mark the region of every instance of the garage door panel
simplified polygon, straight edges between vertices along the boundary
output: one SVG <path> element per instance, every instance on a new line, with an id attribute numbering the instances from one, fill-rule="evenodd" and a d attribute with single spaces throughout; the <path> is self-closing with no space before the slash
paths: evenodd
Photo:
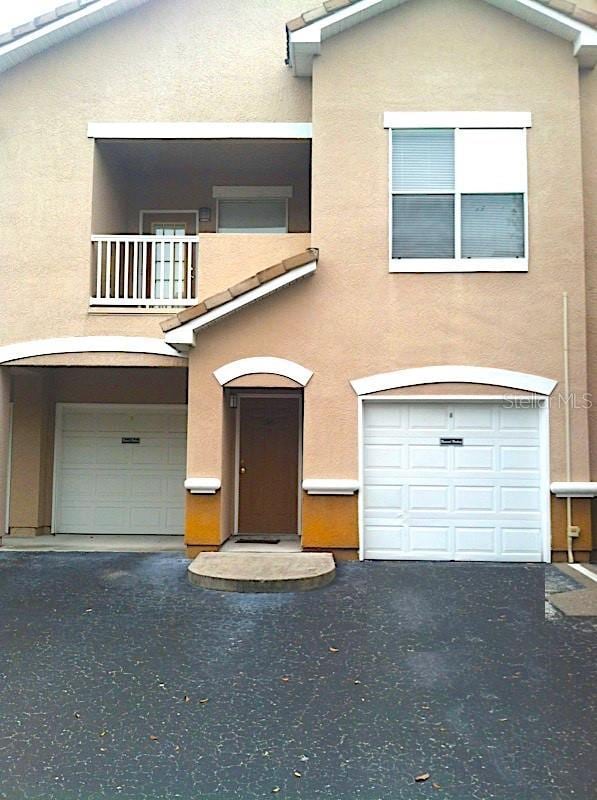
<path id="1" fill-rule="evenodd" d="M 97 502 L 104 502 L 107 497 L 112 500 L 126 500 L 130 492 L 130 483 L 128 473 L 117 469 L 113 471 L 109 470 L 101 472 L 96 472 L 94 476 L 89 476 L 88 483 L 88 491 L 91 497 L 95 497 Z"/>
<path id="2" fill-rule="evenodd" d="M 133 407 L 124 410 L 107 407 L 87 408 L 62 406 L 61 440 L 57 445 L 55 526 L 59 533 L 106 533 L 119 534 L 136 533 L 183 534 L 184 482 L 186 468 L 186 409 L 174 406 L 168 409 Z"/>
<path id="3" fill-rule="evenodd" d="M 422 430 L 426 432 L 435 431 L 443 431 L 448 429 L 450 425 L 449 409 L 441 405 L 428 405 L 422 404 L 418 405 L 407 406 L 408 410 L 408 426 L 411 431 L 416 432 Z"/>
<path id="4" fill-rule="evenodd" d="M 505 406 L 498 409 L 499 417 L 499 430 L 505 432 L 515 431 L 520 432 L 536 431 L 538 428 L 538 417 L 536 412 L 537 408 L 515 406 L 506 404 Z"/>
<path id="5" fill-rule="evenodd" d="M 481 511 L 494 512 L 496 509 L 496 488 L 493 486 L 467 486 L 454 486 L 454 504 L 453 508 L 455 512 L 466 511 Z"/>
<path id="6" fill-rule="evenodd" d="M 476 474 L 480 471 L 493 471 L 496 467 L 495 449 L 489 445 L 480 445 L 469 445 L 452 449 L 454 458 L 454 469 L 457 471 L 466 471 L 473 470 Z"/>
<path id="7" fill-rule="evenodd" d="M 537 408 L 504 408 L 498 403 L 364 402 L 364 549 L 366 557 L 471 560 L 542 561 L 543 522 L 543 483 L 540 415 Z M 372 446 L 370 419 L 375 418 L 375 440 Z M 441 445 L 443 437 L 463 441 Z M 395 424 L 399 418 L 409 426 L 401 429 Z M 397 405 L 403 409 L 400 417 L 395 413 Z"/>
<path id="8" fill-rule="evenodd" d="M 539 488 L 526 487 L 522 486 L 509 486 L 507 487 L 501 487 L 501 506 L 506 513 L 511 511 L 518 512 L 522 511 L 537 512 L 541 511 L 541 498 Z"/>
<path id="9" fill-rule="evenodd" d="M 447 512 L 450 507 L 450 492 L 448 487 L 441 486 L 411 485 L 408 489 L 408 511 L 442 511 Z"/>
<path id="10" fill-rule="evenodd" d="M 523 524 L 513 525 L 502 527 L 502 550 L 504 554 L 525 556 L 525 560 L 534 560 L 528 557 L 541 552 L 542 538 L 541 528 L 538 526 L 533 528 Z"/>
<path id="11" fill-rule="evenodd" d="M 449 467 L 449 455 L 448 448 L 442 448 L 432 444 L 408 444 L 408 465 L 409 469 L 414 470 L 420 469 L 437 471 L 438 470 L 447 470 Z"/>
<path id="12" fill-rule="evenodd" d="M 74 466 L 82 466 L 94 464 L 96 460 L 96 446 L 92 443 L 88 443 L 83 440 L 75 439 L 77 440 L 64 440 L 62 448 L 62 458 L 64 463 Z"/>
<path id="13" fill-rule="evenodd" d="M 525 446 L 517 445 L 504 445 L 499 448 L 500 468 L 502 472 L 533 472 L 539 477 L 541 464 L 540 457 L 540 450 L 538 446 L 530 444 Z"/>
<path id="14" fill-rule="evenodd" d="M 435 554 L 444 555 L 448 559 L 450 550 L 450 526 L 429 524 L 427 525 L 410 525 L 407 530 L 407 534 L 409 543 L 409 551 L 414 555 L 418 555 L 421 557 L 429 557 L 429 554 Z"/>
<path id="15" fill-rule="evenodd" d="M 393 508 L 400 509 L 402 506 L 403 487 L 395 485 L 382 485 L 368 485 L 366 489 L 366 506 L 368 512 L 378 509 L 384 509 Z"/>
<path id="16" fill-rule="evenodd" d="M 368 411 L 366 426 L 368 432 L 375 433 L 375 428 L 393 428 L 401 430 L 408 428 L 407 416 L 408 410 L 406 406 L 397 404 L 385 403 L 377 404 Z"/>
<path id="17" fill-rule="evenodd" d="M 368 546 L 370 550 L 403 551 L 405 543 L 404 541 L 406 532 L 404 526 L 395 525 L 383 526 L 372 525 L 370 529 L 370 537 L 368 541 Z"/>
<path id="18" fill-rule="evenodd" d="M 130 452 L 127 445 L 122 445 L 120 438 L 118 442 L 114 441 L 107 441 L 101 440 L 97 443 L 95 457 L 95 465 L 100 466 L 112 467 L 123 465 L 128 465 L 130 461 Z"/>
<path id="19" fill-rule="evenodd" d="M 494 526 L 470 526 L 464 527 L 456 525 L 454 529 L 455 551 L 457 558 L 470 558 L 474 560 L 481 555 L 485 558 L 499 555 L 499 530 Z"/>
<path id="20" fill-rule="evenodd" d="M 378 445 L 370 444 L 365 447 L 365 468 L 376 467 L 403 467 L 405 463 L 404 453 L 405 447 L 401 445 L 393 445 L 389 444 L 383 445 Z"/>
<path id="21" fill-rule="evenodd" d="M 495 408 L 489 405 L 485 406 L 480 405 L 475 407 L 468 405 L 465 407 L 454 405 L 452 412 L 453 430 L 456 434 L 463 433 L 479 432 L 480 434 L 495 431 L 497 427 L 497 418 Z"/>

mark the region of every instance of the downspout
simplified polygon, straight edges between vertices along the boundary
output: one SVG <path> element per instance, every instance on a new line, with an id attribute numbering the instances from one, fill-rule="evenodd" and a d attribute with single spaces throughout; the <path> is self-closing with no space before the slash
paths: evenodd
<path id="1" fill-rule="evenodd" d="M 565 414 L 565 448 L 566 470 L 566 482 L 571 483 L 571 419 L 569 403 L 570 399 L 569 356 L 569 336 L 568 313 L 568 292 L 563 292 L 563 348 L 564 370 L 564 382 L 565 400 L 564 404 Z M 572 539 L 579 534 L 572 524 L 572 497 L 566 496 L 566 535 L 568 563 L 573 564 L 574 560 L 572 544 Z"/>

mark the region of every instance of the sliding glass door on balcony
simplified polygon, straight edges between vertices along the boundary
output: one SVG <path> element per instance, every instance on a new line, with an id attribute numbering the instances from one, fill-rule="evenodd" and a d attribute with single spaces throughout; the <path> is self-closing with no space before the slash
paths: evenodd
<path id="1" fill-rule="evenodd" d="M 90 302 L 92 306 L 161 307 L 167 308 L 194 305 L 197 297 L 197 278 L 199 251 L 199 236 L 185 236 L 185 226 L 155 224 L 152 228 L 153 235 L 134 235 L 92 236 L 94 275 L 92 281 L 92 294 Z"/>
<path id="2" fill-rule="evenodd" d="M 185 254 L 182 242 L 175 240 L 186 235 L 185 225 L 165 225 L 158 222 L 152 226 L 154 236 L 164 238 L 163 242 L 157 241 L 154 246 L 153 255 L 153 266 L 152 275 L 154 296 L 158 299 L 168 299 L 182 297 L 184 293 L 184 285 L 186 272 L 185 267 Z"/>

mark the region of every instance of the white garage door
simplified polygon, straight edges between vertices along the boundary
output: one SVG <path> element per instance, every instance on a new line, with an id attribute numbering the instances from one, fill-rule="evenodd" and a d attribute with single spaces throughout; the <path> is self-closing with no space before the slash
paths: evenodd
<path id="1" fill-rule="evenodd" d="M 535 408 L 504 407 L 505 403 L 429 402 L 364 401 L 364 487 L 363 510 L 365 558 L 510 561 L 542 561 L 546 511 L 544 507 L 545 489 L 542 484 L 541 411 Z"/>
<path id="2" fill-rule="evenodd" d="M 58 407 L 56 455 L 55 514 L 54 529 L 60 533 L 183 535 L 184 482 L 186 470 L 186 406 L 85 406 L 66 404 Z"/>

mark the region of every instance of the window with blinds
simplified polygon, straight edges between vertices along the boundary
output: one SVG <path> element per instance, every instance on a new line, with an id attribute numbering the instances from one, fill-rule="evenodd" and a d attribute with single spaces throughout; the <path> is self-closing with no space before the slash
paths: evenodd
<path id="1" fill-rule="evenodd" d="M 454 262 L 500 260 L 526 259 L 525 228 L 527 171 L 525 130 L 519 129 L 493 129 L 430 128 L 426 129 L 392 129 L 391 134 L 391 259 L 401 262 Z"/>
<path id="2" fill-rule="evenodd" d="M 271 198 L 253 199 L 219 199 L 218 204 L 218 232 L 223 233 L 287 233 L 287 198 Z"/>

